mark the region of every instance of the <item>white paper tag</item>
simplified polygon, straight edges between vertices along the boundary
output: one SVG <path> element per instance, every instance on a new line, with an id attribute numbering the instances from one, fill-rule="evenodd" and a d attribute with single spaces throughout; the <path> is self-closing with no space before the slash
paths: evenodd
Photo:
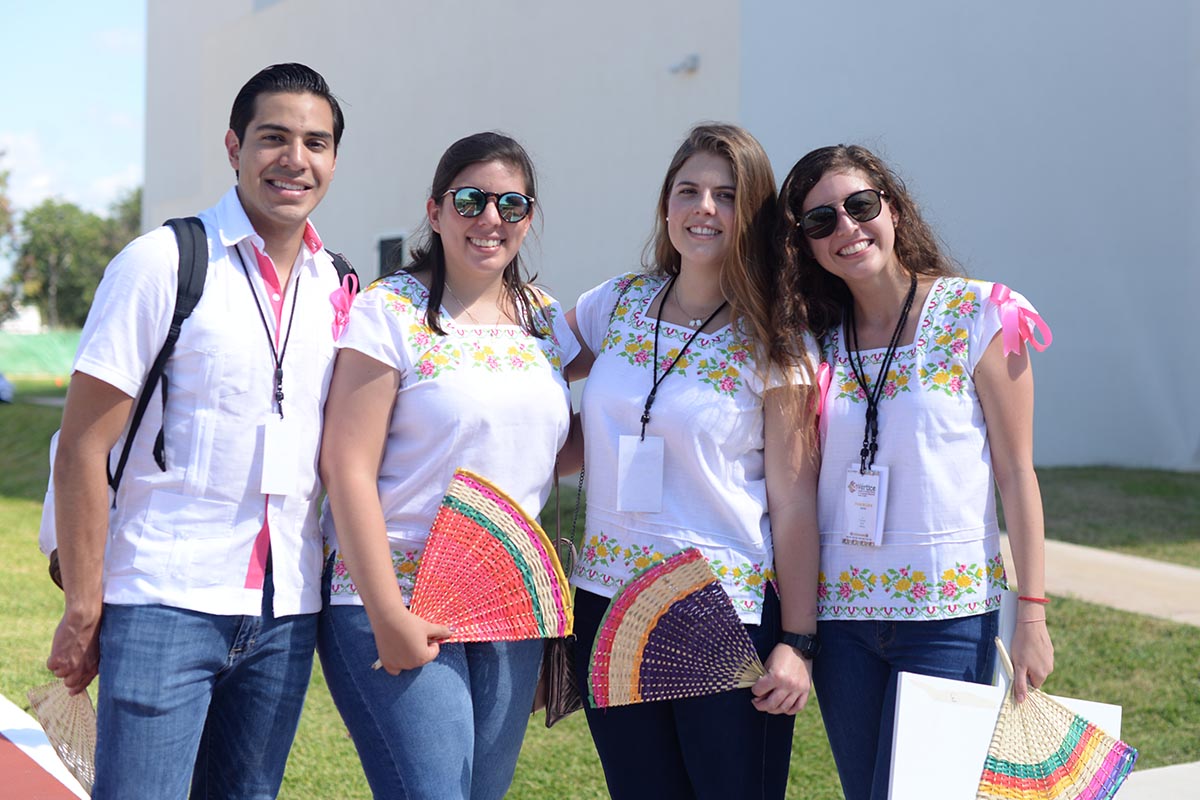
<path id="1" fill-rule="evenodd" d="M 291 430 L 290 420 L 272 414 L 267 417 L 263 426 L 263 465 L 261 483 L 261 493 L 272 495 L 290 495 L 295 493 L 298 481 L 297 475 L 299 460 L 298 437 Z"/>
<path id="2" fill-rule="evenodd" d="M 847 533 L 842 543 L 880 546 L 882 539 L 886 512 L 888 468 L 879 465 L 862 474 L 857 465 L 852 465 L 846 472 L 845 511 L 847 520 Z"/>
<path id="3" fill-rule="evenodd" d="M 664 440 L 657 436 L 647 436 L 644 440 L 635 435 L 621 435 L 619 439 L 617 489 L 617 510 L 624 512 L 660 512 L 662 508 L 662 489 L 664 469 Z"/>

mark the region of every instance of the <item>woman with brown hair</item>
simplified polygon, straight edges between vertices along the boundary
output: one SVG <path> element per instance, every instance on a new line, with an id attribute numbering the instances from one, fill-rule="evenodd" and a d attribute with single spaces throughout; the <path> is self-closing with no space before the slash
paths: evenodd
<path id="1" fill-rule="evenodd" d="M 584 349 L 571 367 L 571 378 L 590 373 L 582 403 L 588 502 L 586 536 L 574 572 L 578 675 L 586 683 L 592 642 L 612 595 L 639 570 L 690 546 L 700 550 L 722 582 L 768 670 L 753 688 L 702 697 L 586 711 L 612 797 L 782 797 L 786 786 L 793 717 L 808 701 L 816 627 L 816 462 L 805 432 L 813 419 L 805 393 L 813 372 L 802 341 L 777 329 L 772 311 L 775 266 L 769 248 L 775 183 L 766 154 L 752 136 L 736 126 L 712 124 L 695 127 L 675 154 L 661 187 L 656 228 L 644 271 L 617 277 L 584 294 L 569 317 Z"/>
<path id="2" fill-rule="evenodd" d="M 823 718 L 847 799 L 887 798 L 897 675 L 901 671 L 986 683 L 991 682 L 1000 595 L 1006 584 L 995 505 L 995 487 L 999 487 L 1021 590 L 1012 649 L 1017 701 L 1052 672 L 1054 655 L 1045 620 L 1042 505 L 1032 462 L 1033 384 L 1027 343 L 1039 351 L 1049 344 L 1049 330 L 1026 300 L 1002 285 L 964 278 L 944 254 L 901 180 L 877 157 L 863 147 L 838 145 L 811 151 L 795 165 L 781 189 L 779 239 L 784 255 L 784 295 L 801 295 L 831 375 L 820 419 L 822 459 L 819 487 L 821 562 L 818 611 L 822 650 L 813 667 Z"/>

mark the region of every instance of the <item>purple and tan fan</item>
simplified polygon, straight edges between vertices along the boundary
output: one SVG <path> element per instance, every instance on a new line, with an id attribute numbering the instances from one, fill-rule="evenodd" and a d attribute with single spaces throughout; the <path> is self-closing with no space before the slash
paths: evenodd
<path id="1" fill-rule="evenodd" d="M 528 516 L 518 504 L 482 477 L 460 468 L 453 477 L 434 522 L 420 561 L 410 609 L 423 619 L 452 628 L 451 642 L 504 641 L 567 636 L 573 631 L 573 616 L 568 585 L 555 549 L 537 522 Z"/>
<path id="2" fill-rule="evenodd" d="M 1010 690 L 1004 699 L 982 773 L 977 795 L 978 800 L 1110 800 L 1132 770 L 1138 754 L 1136 749 L 1114 738 L 1038 689 L 1030 687 L 1025 701 L 1017 705 Z M 1013 673 L 1012 663 L 1001 641 L 997 638 L 997 647 L 1010 679 Z"/>
<path id="3" fill-rule="evenodd" d="M 58 756 L 71 774 L 77 779 L 86 792 L 91 793 L 95 775 L 96 715 L 90 698 L 85 691 L 72 696 L 60 678 L 30 690 L 26 693 L 34 714 Z"/>
<path id="4" fill-rule="evenodd" d="M 625 584 L 612 601 L 602 621 L 593 646 L 588 691 L 593 708 L 706 695 L 752 686 L 766 672 L 730 599 L 700 551 L 690 547 L 650 567 Z"/>

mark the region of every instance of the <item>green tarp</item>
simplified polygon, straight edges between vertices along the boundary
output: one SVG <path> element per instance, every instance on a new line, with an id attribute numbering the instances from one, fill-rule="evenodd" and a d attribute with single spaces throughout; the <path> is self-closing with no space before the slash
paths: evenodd
<path id="1" fill-rule="evenodd" d="M 10 377 L 66 377 L 70 374 L 74 356 L 80 337 L 80 330 L 31 334 L 0 333 L 0 373 Z"/>

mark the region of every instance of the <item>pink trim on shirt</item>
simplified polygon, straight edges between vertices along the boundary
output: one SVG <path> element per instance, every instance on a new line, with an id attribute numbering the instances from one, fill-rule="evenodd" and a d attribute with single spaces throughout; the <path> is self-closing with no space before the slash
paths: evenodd
<path id="1" fill-rule="evenodd" d="M 264 499 L 264 522 L 252 549 L 245 580 L 244 588 L 261 589 L 264 583 L 266 566 L 270 551 L 270 533 L 267 512 L 269 508 L 269 496 Z M 279 342 L 283 308 L 283 296 L 276 268 L 269 256 L 254 247 L 257 264 L 267 289 L 268 298 L 275 320 L 275 341 Z M 305 243 L 312 249 L 309 239 L 311 234 L 311 238 L 320 244 L 310 224 L 306 226 Z"/>

